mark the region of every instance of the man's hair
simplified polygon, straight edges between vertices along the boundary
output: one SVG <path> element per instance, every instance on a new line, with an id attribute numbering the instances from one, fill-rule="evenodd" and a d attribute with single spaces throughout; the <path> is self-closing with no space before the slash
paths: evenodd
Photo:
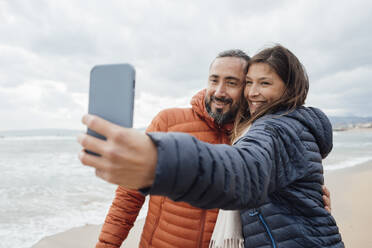
<path id="1" fill-rule="evenodd" d="M 244 73 L 247 73 L 248 63 L 250 61 L 250 57 L 243 51 L 239 49 L 233 49 L 229 50 L 226 50 L 221 52 L 217 55 L 215 59 L 220 58 L 228 57 L 232 57 L 239 58 L 245 61 L 246 63 L 246 65 L 244 69 Z M 211 67 L 214 61 L 215 60 L 213 60 L 210 66 Z"/>
<path id="2" fill-rule="evenodd" d="M 216 58 L 229 57 L 234 57 L 241 58 L 247 62 L 249 62 L 250 58 L 245 52 L 239 49 L 232 49 L 230 50 L 226 50 L 219 53 Z"/>

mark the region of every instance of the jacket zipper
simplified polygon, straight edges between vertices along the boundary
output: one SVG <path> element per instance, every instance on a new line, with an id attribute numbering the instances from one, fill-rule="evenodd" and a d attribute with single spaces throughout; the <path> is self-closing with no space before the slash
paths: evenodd
<path id="1" fill-rule="evenodd" d="M 153 230 L 150 237 L 149 243 L 150 247 L 152 247 L 153 239 L 154 234 L 158 226 L 162 210 L 165 199 L 165 197 L 163 197 L 162 196 L 161 201 L 159 208 L 159 213 L 155 223 L 154 226 Z"/>
<path id="2" fill-rule="evenodd" d="M 263 225 L 271 241 L 272 245 L 273 248 L 277 248 L 276 244 L 270 229 L 268 225 L 260 212 L 256 210 L 255 210 L 251 212 L 249 212 L 250 217 L 251 216 L 256 216 L 256 214 Z"/>
<path id="3" fill-rule="evenodd" d="M 201 248 L 202 248 L 202 240 L 204 239 L 202 239 L 204 232 L 205 221 L 206 215 L 206 210 L 202 210 L 201 222 L 200 237 L 199 235 L 198 246 L 196 247 Z"/>

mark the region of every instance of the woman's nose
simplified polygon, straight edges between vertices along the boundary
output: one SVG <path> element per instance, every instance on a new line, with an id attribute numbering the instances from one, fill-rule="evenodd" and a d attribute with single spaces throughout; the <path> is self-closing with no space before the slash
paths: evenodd
<path id="1" fill-rule="evenodd" d="M 259 88 L 254 84 L 250 86 L 249 89 L 248 95 L 252 97 L 259 95 Z"/>

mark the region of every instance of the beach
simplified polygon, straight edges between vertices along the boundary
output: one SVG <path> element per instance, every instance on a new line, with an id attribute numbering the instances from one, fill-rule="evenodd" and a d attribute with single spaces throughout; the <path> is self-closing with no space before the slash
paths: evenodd
<path id="1" fill-rule="evenodd" d="M 94 248 L 98 240 L 99 233 L 103 225 L 84 225 L 86 226 L 71 229 L 65 232 L 54 235 L 43 239 L 35 245 L 31 247 L 33 248 L 90 248 Z M 134 226 L 131 230 L 127 238 L 123 243 L 121 247 L 133 248 L 138 247 L 140 238 L 145 218 L 137 219 Z"/>
<path id="2" fill-rule="evenodd" d="M 332 209 L 332 213 L 335 218 L 340 230 L 344 242 L 346 247 L 372 247 L 372 242 L 369 236 L 371 227 L 372 215 L 371 211 L 372 207 L 372 200 L 369 196 L 372 189 L 372 161 L 358 166 L 334 171 L 329 171 L 325 173 L 325 180 L 326 186 L 331 190 Z M 68 247 L 81 248 L 94 247 L 97 240 L 101 225 L 87 225 L 82 227 L 72 229 L 68 231 L 45 238 L 31 248 L 45 248 L 49 247 L 58 248 L 64 248 Z M 138 240 L 142 230 L 144 219 L 137 221 L 136 225 L 131 231 L 127 239 L 121 247 L 138 247 Z"/>
<path id="3" fill-rule="evenodd" d="M 346 247 L 372 247 L 372 241 L 369 235 L 370 235 L 372 216 L 371 210 L 372 208 L 372 200 L 370 196 L 372 188 L 372 161 L 358 166 L 341 170 L 333 171 L 325 174 L 325 180 L 326 186 L 331 190 L 332 209 L 332 213 L 336 220 Z"/>

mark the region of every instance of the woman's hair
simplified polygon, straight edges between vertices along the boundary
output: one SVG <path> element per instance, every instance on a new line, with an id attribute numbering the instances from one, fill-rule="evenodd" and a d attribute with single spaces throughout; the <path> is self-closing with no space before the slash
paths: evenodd
<path id="1" fill-rule="evenodd" d="M 248 63 L 248 71 L 251 65 L 259 63 L 264 63 L 270 66 L 271 69 L 275 71 L 285 84 L 285 90 L 281 98 L 269 104 L 264 106 L 251 116 L 249 110 L 247 101 L 244 97 L 244 93 L 243 93 L 239 110 L 236 116 L 232 136 L 233 141 L 237 138 L 257 119 L 267 114 L 273 113 L 279 110 L 285 110 L 289 112 L 293 110 L 297 107 L 303 105 L 307 96 L 309 85 L 308 77 L 304 67 L 293 53 L 284 47 L 278 44 L 273 47 L 264 49 L 254 56 L 251 59 Z"/>

